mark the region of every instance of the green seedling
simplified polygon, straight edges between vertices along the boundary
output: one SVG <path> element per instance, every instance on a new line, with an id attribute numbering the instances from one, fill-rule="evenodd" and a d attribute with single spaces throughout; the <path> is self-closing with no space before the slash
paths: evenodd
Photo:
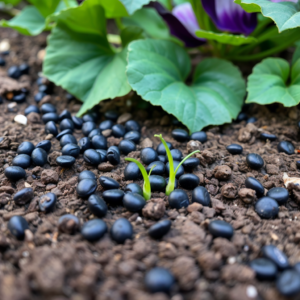
<path id="1" fill-rule="evenodd" d="M 138 161 L 136 159 L 130 158 L 125 158 L 126 161 L 128 161 L 136 163 L 140 170 L 142 174 L 144 180 L 143 189 L 143 198 L 144 196 L 145 200 L 149 200 L 151 197 L 151 186 L 149 178 L 153 169 L 156 165 L 153 166 L 150 170 L 148 175 L 146 170 L 144 166 Z"/>
<path id="2" fill-rule="evenodd" d="M 170 195 L 171 192 L 174 191 L 175 185 L 175 179 L 177 172 L 179 168 L 184 162 L 187 159 L 196 153 L 198 153 L 201 151 L 197 150 L 193 152 L 188 155 L 180 162 L 175 171 L 174 172 L 174 167 L 173 158 L 170 150 L 166 143 L 161 134 L 159 135 L 153 135 L 156 137 L 160 138 L 160 139 L 164 146 L 168 157 L 169 163 L 169 180 L 168 184 L 166 188 L 166 195 Z"/>

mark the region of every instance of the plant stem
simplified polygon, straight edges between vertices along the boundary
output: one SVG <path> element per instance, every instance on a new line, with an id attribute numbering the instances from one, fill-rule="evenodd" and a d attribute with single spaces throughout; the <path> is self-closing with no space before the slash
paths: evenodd
<path id="1" fill-rule="evenodd" d="M 201 0 L 193 0 L 192 2 L 192 6 L 197 19 L 199 25 L 201 29 L 206 30 L 207 30 L 206 25 L 204 19 L 206 13 L 202 5 Z"/>
<path id="2" fill-rule="evenodd" d="M 121 37 L 118 35 L 111 34 L 107 34 L 107 38 L 109 42 L 110 43 L 118 45 L 121 45 L 122 43 Z"/>
<path id="3" fill-rule="evenodd" d="M 71 7 L 70 6 L 70 5 L 68 1 L 69 0 L 63 0 L 67 8 Z"/>
<path id="4" fill-rule="evenodd" d="M 122 23 L 121 18 L 115 18 L 115 21 L 117 26 L 120 32 L 121 31 L 125 28 L 124 27 Z"/>

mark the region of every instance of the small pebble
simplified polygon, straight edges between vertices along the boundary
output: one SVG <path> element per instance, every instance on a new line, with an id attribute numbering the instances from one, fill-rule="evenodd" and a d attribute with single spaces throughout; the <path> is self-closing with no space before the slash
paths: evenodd
<path id="1" fill-rule="evenodd" d="M 24 240 L 25 234 L 25 230 L 29 229 L 29 227 L 27 221 L 21 216 L 14 216 L 10 218 L 10 219 L 7 226 L 11 233 L 13 235 L 19 240 Z"/>
<path id="2" fill-rule="evenodd" d="M 131 224 L 128 220 L 124 218 L 119 218 L 121 219 L 116 220 L 112 226 L 111 229 L 110 234 L 112 239 L 119 244 L 123 244 L 124 243 L 126 239 L 132 239 L 133 237 L 133 229 Z"/>
<path id="3" fill-rule="evenodd" d="M 217 237 L 221 237 L 229 239 L 231 239 L 234 233 L 234 230 L 232 226 L 228 223 L 224 221 L 220 220 L 214 220 L 209 223 L 208 228 L 209 232 L 216 238 Z"/>
<path id="4" fill-rule="evenodd" d="M 172 224 L 170 220 L 163 220 L 151 226 L 148 232 L 149 236 L 154 239 L 160 239 L 169 232 L 170 228 L 171 228 L 171 224 Z"/>
<path id="5" fill-rule="evenodd" d="M 183 207 L 187 207 L 189 204 L 189 199 L 187 194 L 185 191 L 178 189 L 177 189 L 170 193 L 170 194 L 168 197 L 168 201 L 171 208 L 174 208 L 179 209 Z"/>
<path id="6" fill-rule="evenodd" d="M 105 222 L 99 219 L 94 219 L 87 222 L 82 226 L 81 233 L 84 238 L 89 241 L 92 242 L 96 241 L 102 238 L 107 231 L 107 226 Z"/>

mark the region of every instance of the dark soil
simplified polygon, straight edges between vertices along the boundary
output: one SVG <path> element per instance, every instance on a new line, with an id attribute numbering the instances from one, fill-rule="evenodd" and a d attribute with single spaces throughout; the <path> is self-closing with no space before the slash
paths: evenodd
<path id="1" fill-rule="evenodd" d="M 9 100 L 0 105 L 0 137 L 4 138 L 0 144 L 0 300 L 31 300 L 40 299 L 63 300 L 67 299 L 78 300 L 166 300 L 193 300 L 249 300 L 256 299 L 275 300 L 286 299 L 277 292 L 274 282 L 259 282 L 247 263 L 261 255 L 261 246 L 273 244 L 286 253 L 292 265 L 300 260 L 300 214 L 299 210 L 300 194 L 296 187 L 290 190 L 290 198 L 287 205 L 280 207 L 279 216 L 274 220 L 262 220 L 254 210 L 255 198 L 245 199 L 253 203 L 246 204 L 240 197 L 245 197 L 245 191 L 240 192 L 248 175 L 255 177 L 263 184 L 266 190 L 283 185 L 283 173 L 287 172 L 289 176 L 300 177 L 296 165 L 299 155 L 295 154 L 290 156 L 277 151 L 278 142 L 284 140 L 292 142 L 296 149 L 300 149 L 299 131 L 297 124 L 299 113 L 298 108 L 288 109 L 272 106 L 272 111 L 265 107 L 252 106 L 247 114 L 259 118 L 254 124 L 239 123 L 207 129 L 208 141 L 203 145 L 195 142 L 179 143 L 171 138 L 171 131 L 179 125 L 171 125 L 172 118 L 158 108 L 139 109 L 134 94 L 131 100 L 125 99 L 102 103 L 100 108 L 101 113 L 114 107 L 121 114 L 128 113 L 142 125 L 142 139 L 137 151 L 130 153 L 131 157 L 139 158 L 139 151 L 146 146 L 158 146 L 159 140 L 152 135 L 162 133 L 164 138 L 185 154 L 199 148 L 201 165 L 193 172 L 200 178 L 200 184 L 207 188 L 212 198 L 212 207 L 204 207 L 195 203 L 181 210 L 169 209 L 165 193 L 154 193 L 141 214 L 128 212 L 122 207 L 110 207 L 104 220 L 110 229 L 113 222 L 121 217 L 127 218 L 134 227 L 134 239 L 126 241 L 125 245 L 116 245 L 107 233 L 99 242 L 91 243 L 83 239 L 80 233 L 70 235 L 58 233 L 58 218 L 70 212 L 80 218 L 81 224 L 94 217 L 87 208 L 86 201 L 76 195 L 77 176 L 82 170 L 91 169 L 98 177 L 104 174 L 117 180 L 123 189 L 130 181 L 124 181 L 123 173 L 126 164 L 122 155 L 120 165 L 113 167 L 105 162 L 96 168 L 86 165 L 81 154 L 72 169 L 64 170 L 56 165 L 55 160 L 61 150 L 59 143 L 56 139 L 46 135 L 39 115 L 31 118 L 27 127 L 12 122 L 17 112 L 22 114 L 29 103 L 34 104 L 33 96 L 37 91 L 36 80 L 42 64 L 37 57 L 38 51 L 46 46 L 46 35 L 33 38 L 23 37 L 12 31 L 1 28 L 0 39 L 9 38 L 12 52 L 6 58 L 7 64 L 6 68 L 0 68 L 0 88 L 7 67 L 26 62 L 31 66 L 30 76 L 23 76 L 19 81 L 30 86 L 30 95 L 25 104 L 17 104 L 13 113 L 8 110 Z M 11 164 L 19 144 L 26 140 L 37 143 L 45 139 L 51 139 L 52 149 L 49 156 L 49 165 L 26 169 L 27 179 L 12 183 L 5 178 L 4 169 Z M 144 281 L 145 272 L 156 266 L 162 266 L 170 270 L 176 278 L 176 284 L 171 295 L 158 294 L 152 295 L 145 290 Z M 234 226 L 235 233 L 231 241 L 221 238 L 213 239 L 207 229 L 208 222 L 215 219 L 225 220 Z M 27 233 L 25 241 L 17 241 L 7 229 L 8 220 L 15 215 L 22 215 L 28 221 L 32 235 Z M 54 94 L 47 100 L 56 105 L 59 114 L 66 107 L 73 115 L 80 109 L 80 103 L 74 100 L 68 102 L 63 91 L 56 87 Z M 169 219 L 173 222 L 170 232 L 159 241 L 152 240 L 147 233 L 149 227 L 161 219 Z M 40 197 L 50 191 L 58 196 L 55 212 L 47 214 L 39 212 L 37 202 Z M 26 186 L 34 189 L 35 197 L 28 205 L 19 207 L 12 201 L 13 195 Z M 247 153 L 258 153 L 264 158 L 265 166 L 259 172 L 248 168 L 245 161 Z M 226 146 L 232 143 L 240 143 L 244 148 L 243 154 L 232 156 L 226 150 Z M 260 132 L 269 132 L 277 135 L 278 140 L 274 142 L 264 142 L 258 139 Z M 118 145 L 121 139 L 108 137 L 109 145 Z M 214 170 L 218 166 L 229 166 L 231 174 L 227 180 L 228 171 L 223 172 L 224 167 Z M 77 140 L 83 136 L 78 130 L 75 134 Z M 102 189 L 99 184 L 97 191 L 101 196 Z"/>

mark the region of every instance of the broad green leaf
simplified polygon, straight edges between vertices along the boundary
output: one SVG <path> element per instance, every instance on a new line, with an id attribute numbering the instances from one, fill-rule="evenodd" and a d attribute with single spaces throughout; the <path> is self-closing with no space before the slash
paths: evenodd
<path id="1" fill-rule="evenodd" d="M 293 55 L 292 61 L 292 65 L 294 65 L 296 61 L 300 58 L 300 41 L 299 41 L 295 43 L 296 45 L 295 51 Z"/>
<path id="2" fill-rule="evenodd" d="M 125 74 L 127 49 L 125 48 L 120 52 L 114 51 L 109 44 L 107 38 L 105 12 L 101 4 L 101 0 L 85 0 L 81 6 L 62 11 L 56 18 L 57 24 L 49 37 L 47 49 L 43 69 L 44 74 L 57 85 L 61 86 L 79 99 L 85 102 L 78 114 L 81 114 L 101 101 L 105 99 L 113 98 L 125 95 L 131 90 Z"/>
<path id="3" fill-rule="evenodd" d="M 10 4 L 14 6 L 21 2 L 21 0 L 1 0 L 0 2 L 1 4 L 1 2 L 6 4 Z"/>
<path id="4" fill-rule="evenodd" d="M 245 94 L 245 83 L 238 68 L 229 62 L 221 59 L 213 58 L 204 60 L 197 66 L 191 85 L 185 84 L 191 70 L 191 64 L 190 59 L 186 51 L 181 47 L 171 41 L 155 40 L 146 39 L 132 42 L 129 47 L 127 75 L 130 86 L 144 99 L 155 105 L 159 105 L 169 113 L 175 116 L 193 132 L 199 130 L 208 125 L 217 125 L 229 122 L 237 116 L 241 108 Z"/>
<path id="5" fill-rule="evenodd" d="M 139 39 L 143 39 L 145 36 L 143 29 L 139 27 L 135 26 L 126 26 L 121 32 L 121 38 L 123 47 L 127 46 L 130 42 Z"/>
<path id="6" fill-rule="evenodd" d="M 296 106 L 300 101 L 300 58 L 295 62 L 291 70 L 288 62 L 280 58 L 267 58 L 255 66 L 251 75 L 249 76 L 247 90 L 248 92 L 247 103 L 269 104 L 274 103 L 280 103 L 287 107 Z"/>
<path id="7" fill-rule="evenodd" d="M 152 0 L 119 0 L 125 7 L 128 13 L 131 15 L 136 11 L 140 9 L 145 5 L 149 3 Z"/>
<path id="8" fill-rule="evenodd" d="M 235 0 L 235 2 L 239 4 L 248 12 L 261 12 L 264 16 L 272 19 L 275 23 L 279 31 L 280 32 L 289 29 L 300 27 L 300 12 L 297 4 L 290 2 L 283 2 L 275 3 L 268 0 Z"/>
<path id="9" fill-rule="evenodd" d="M 227 33 L 217 33 L 210 31 L 199 30 L 195 32 L 196 36 L 207 39 L 208 40 L 213 40 L 223 44 L 226 44 L 238 46 L 240 45 L 253 43 L 257 41 L 257 39 L 253 37 L 249 36 L 247 37 L 243 35 L 235 35 Z"/>
<path id="10" fill-rule="evenodd" d="M 166 8 L 169 10 L 172 10 L 172 1 L 168 0 L 156 0 L 159 2 Z"/>
<path id="11" fill-rule="evenodd" d="M 50 15 L 56 11 L 56 9 L 60 2 L 60 0 L 29 0 L 30 3 L 35 6 L 44 18 L 46 18 Z"/>

